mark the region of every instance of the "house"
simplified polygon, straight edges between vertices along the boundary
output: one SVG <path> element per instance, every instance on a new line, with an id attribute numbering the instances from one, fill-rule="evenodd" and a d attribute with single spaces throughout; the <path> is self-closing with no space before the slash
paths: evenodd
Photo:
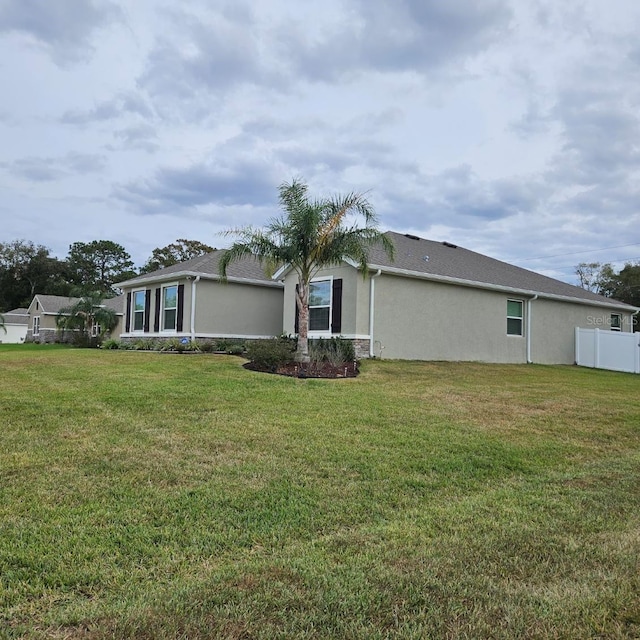
<path id="1" fill-rule="evenodd" d="M 0 328 L 0 343 L 11 344 L 23 343 L 26 338 L 29 321 L 28 310 L 24 308 L 18 308 L 3 314 L 5 332 Z"/>
<path id="2" fill-rule="evenodd" d="M 264 269 L 254 257 L 247 257 L 230 265 L 225 282 L 221 278 L 217 263 L 226 250 L 218 250 L 114 285 L 122 289 L 125 301 L 123 328 L 120 339 L 187 337 L 193 340 L 214 338 L 255 339 L 278 335 L 282 332 L 283 284 L 265 275 Z"/>
<path id="3" fill-rule="evenodd" d="M 58 315 L 62 309 L 72 306 L 78 302 L 81 298 L 52 295 L 36 294 L 33 299 L 27 311 L 28 315 L 28 326 L 26 340 L 30 342 L 49 343 L 60 341 L 62 336 L 56 322 Z M 114 310 L 119 322 L 110 335 L 116 338 L 121 333 L 123 321 L 124 296 L 119 296 L 103 300 L 103 305 Z"/>
<path id="4" fill-rule="evenodd" d="M 355 263 L 345 261 L 337 266 L 320 270 L 313 279 L 310 290 L 309 338 L 322 338 L 340 335 L 354 341 L 358 356 L 400 359 L 566 364 L 575 363 L 575 327 L 598 328 L 614 331 L 632 331 L 632 315 L 639 309 L 580 288 L 445 242 L 430 241 L 413 235 L 387 232 L 395 247 L 395 260 L 391 260 L 381 248 L 375 247 L 369 253 L 369 273 L 365 279 Z M 284 281 L 283 331 L 297 334 L 295 294 L 297 274 L 286 265 L 273 276 Z"/>

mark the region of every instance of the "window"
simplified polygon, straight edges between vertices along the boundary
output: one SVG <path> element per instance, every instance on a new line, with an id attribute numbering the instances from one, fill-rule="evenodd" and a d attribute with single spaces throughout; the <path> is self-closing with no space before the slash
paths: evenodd
<path id="1" fill-rule="evenodd" d="M 332 280 L 320 280 L 322 281 L 311 282 L 309 292 L 309 331 L 330 331 Z"/>
<path id="2" fill-rule="evenodd" d="M 40 316 L 34 316 L 33 321 L 33 335 L 39 335 L 40 329 Z"/>
<path id="3" fill-rule="evenodd" d="M 177 306 L 177 293 L 178 289 L 176 285 L 172 285 L 163 288 L 162 295 L 162 329 L 165 331 L 176 331 Z"/>
<path id="4" fill-rule="evenodd" d="M 612 315 L 611 313 L 610 323 L 610 327 L 611 331 L 621 331 L 621 327 L 622 323 L 621 320 L 621 316 L 622 315 L 613 313 Z"/>
<path id="5" fill-rule="evenodd" d="M 507 335 L 522 336 L 523 334 L 523 301 L 515 300 L 507 300 Z"/>
<path id="6" fill-rule="evenodd" d="M 101 335 L 101 328 L 99 324 L 95 323 L 94 323 L 91 328 L 91 336 L 93 337 L 97 337 Z"/>
<path id="7" fill-rule="evenodd" d="M 146 294 L 145 290 L 140 290 L 133 293 L 133 331 L 143 331 L 144 329 L 145 314 Z"/>

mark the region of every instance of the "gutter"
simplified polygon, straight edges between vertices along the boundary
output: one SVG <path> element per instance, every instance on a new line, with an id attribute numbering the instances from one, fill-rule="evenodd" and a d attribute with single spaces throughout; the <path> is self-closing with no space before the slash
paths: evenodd
<path id="1" fill-rule="evenodd" d="M 374 356 L 374 313 L 375 291 L 375 281 L 374 279 L 381 275 L 381 270 L 379 267 L 376 273 L 370 277 L 370 290 L 369 313 L 369 355 L 372 359 Z"/>
<path id="2" fill-rule="evenodd" d="M 539 295 L 537 294 L 528 300 L 527 305 L 527 323 L 525 329 L 527 333 L 526 352 L 526 361 L 528 364 L 532 364 L 532 360 L 531 353 L 532 349 L 531 344 L 531 332 L 532 323 L 531 325 L 532 315 L 532 302 L 538 299 Z"/>
<path id="3" fill-rule="evenodd" d="M 183 278 L 203 278 L 208 280 L 221 281 L 222 279 L 219 274 L 208 274 L 200 272 L 190 271 L 177 271 L 166 274 L 160 274 L 146 278 L 142 278 L 139 280 L 131 280 L 120 283 L 114 283 L 114 287 L 122 288 L 124 287 L 131 288 L 159 282 L 163 282 L 177 280 Z M 247 284 L 281 289 L 284 285 L 280 282 L 252 278 L 232 277 L 227 277 L 226 282 L 242 284 Z"/>
<path id="4" fill-rule="evenodd" d="M 601 301 L 558 294 L 548 293 L 532 290 L 523 289 L 453 277 L 414 271 L 382 265 L 370 264 L 368 268 L 378 270 L 391 275 L 397 275 L 419 279 L 471 287 L 504 293 L 521 295 L 527 297 L 532 297 L 536 296 L 547 299 L 591 306 L 629 312 L 633 309 L 636 313 L 640 308 L 624 303 L 609 303 L 605 300 Z M 355 263 L 348 261 L 344 261 L 353 266 L 358 267 Z"/>
<path id="5" fill-rule="evenodd" d="M 191 314 L 190 321 L 191 341 L 195 341 L 195 324 L 196 302 L 196 286 L 202 277 L 198 274 L 191 283 Z"/>

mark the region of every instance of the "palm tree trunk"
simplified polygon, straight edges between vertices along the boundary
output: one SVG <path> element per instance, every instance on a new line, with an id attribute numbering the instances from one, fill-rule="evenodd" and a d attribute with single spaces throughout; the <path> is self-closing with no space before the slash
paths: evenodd
<path id="1" fill-rule="evenodd" d="M 298 311 L 298 336 L 295 360 L 301 363 L 309 363 L 310 359 L 308 347 L 309 306 L 308 305 L 308 287 L 306 282 L 300 277 L 296 293 L 296 303 Z"/>

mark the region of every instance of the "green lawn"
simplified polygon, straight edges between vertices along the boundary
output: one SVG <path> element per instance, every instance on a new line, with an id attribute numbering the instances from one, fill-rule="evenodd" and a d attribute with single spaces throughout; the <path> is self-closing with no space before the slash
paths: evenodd
<path id="1" fill-rule="evenodd" d="M 296 380 L 246 371 L 235 357 L 1 346 L 0 351 L 0 638 L 640 638 L 640 376 L 567 367 L 368 361 L 357 380 Z"/>

